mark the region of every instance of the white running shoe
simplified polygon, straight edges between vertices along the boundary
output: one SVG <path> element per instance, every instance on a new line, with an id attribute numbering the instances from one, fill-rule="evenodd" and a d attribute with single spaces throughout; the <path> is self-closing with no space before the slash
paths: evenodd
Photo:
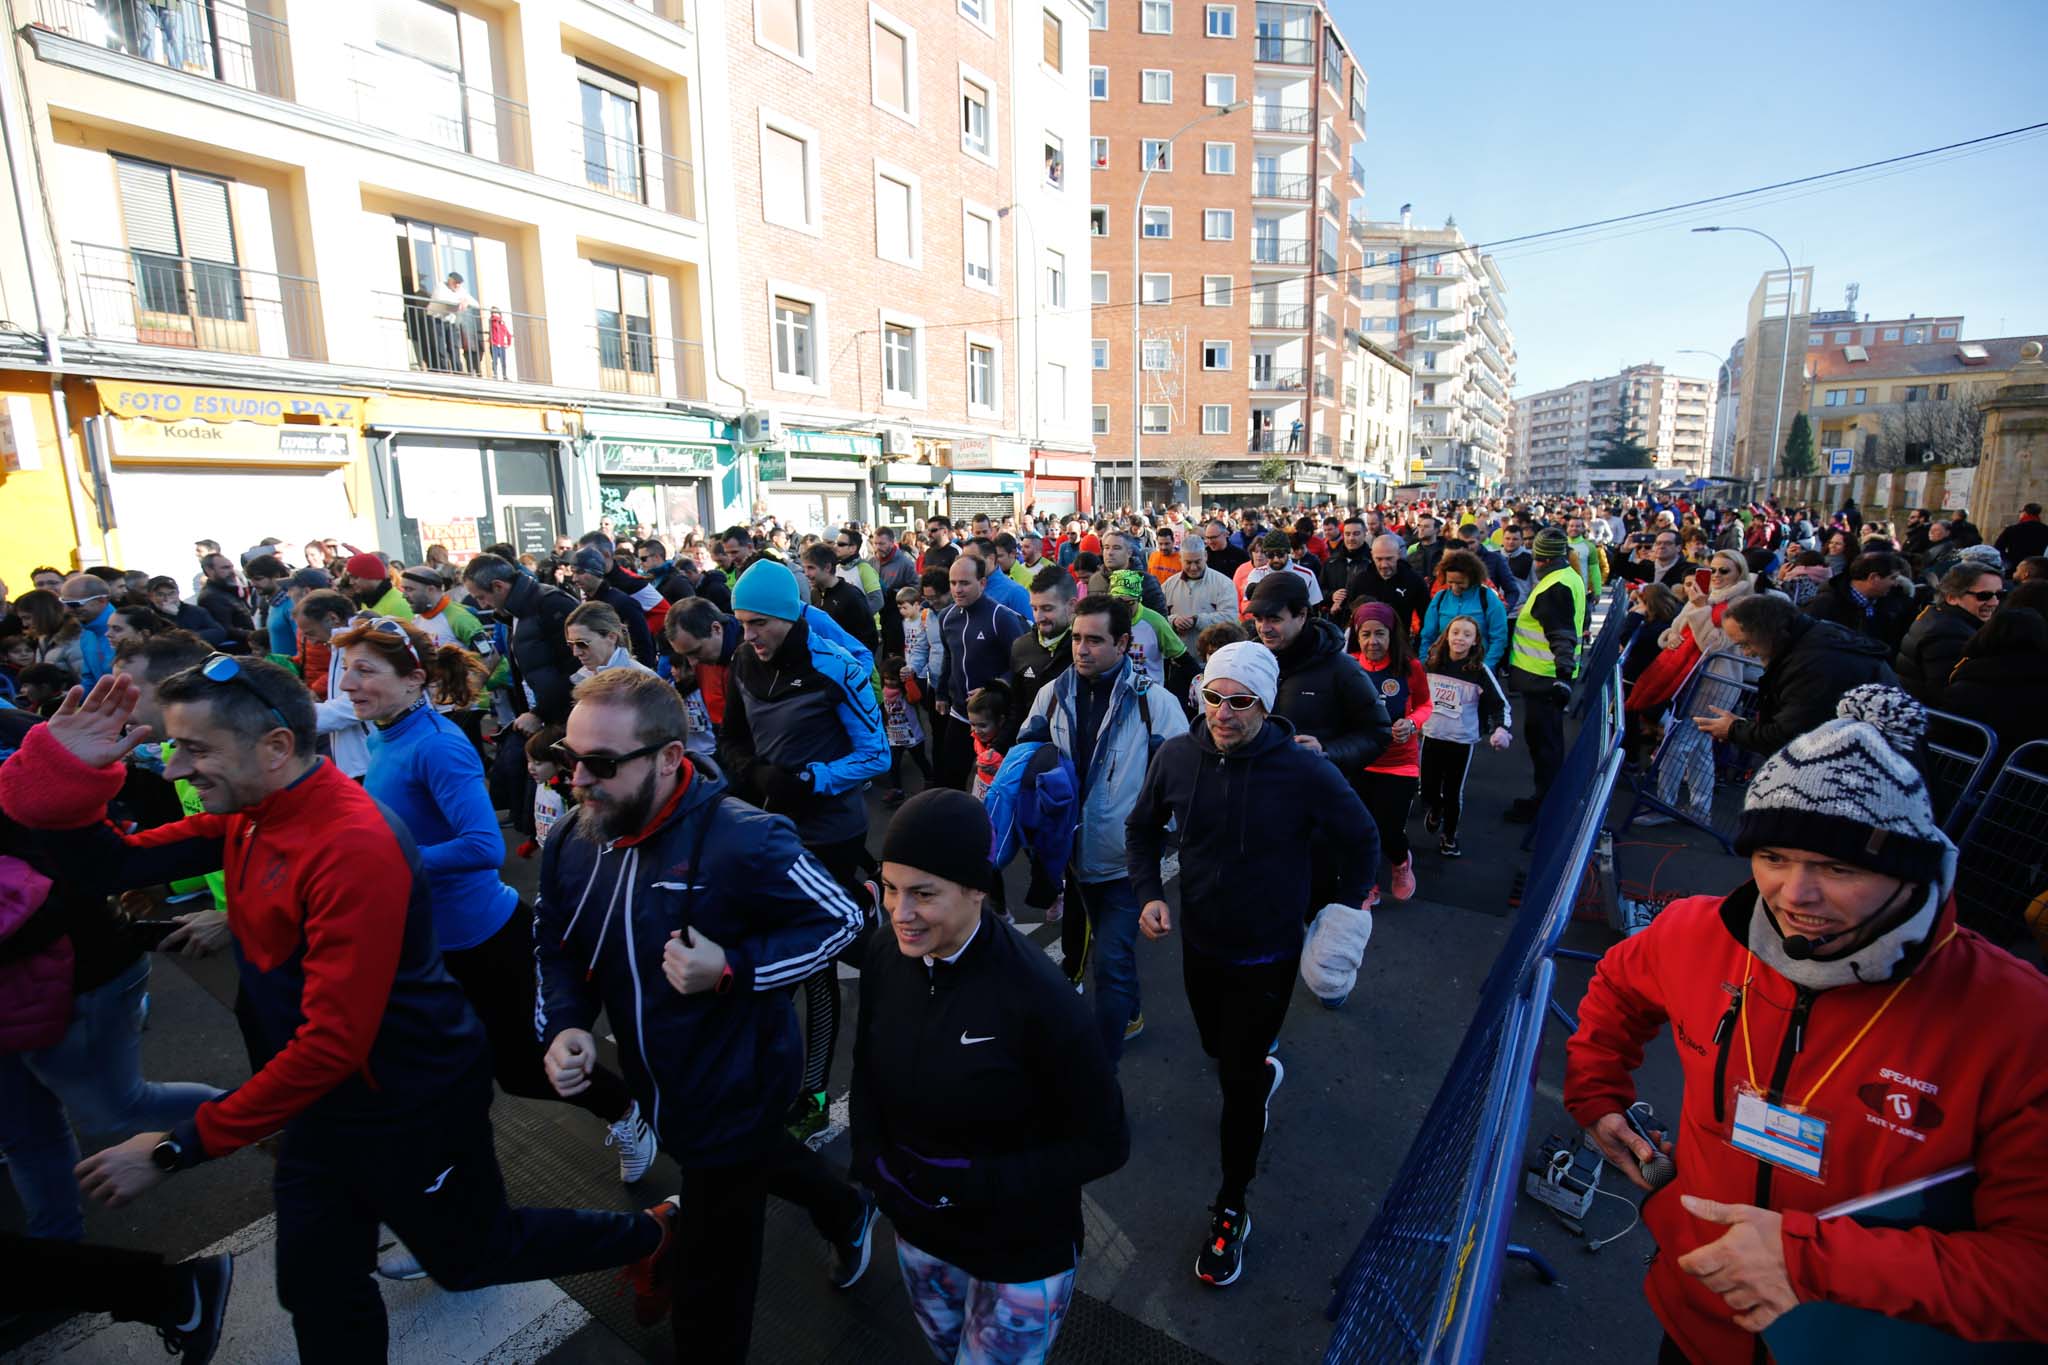
<path id="1" fill-rule="evenodd" d="M 619 1172 L 622 1183 L 633 1184 L 645 1176 L 658 1152 L 658 1140 L 652 1129 L 643 1119 L 637 1101 L 632 1103 L 626 1115 L 609 1126 L 605 1145 L 619 1147 Z"/>
<path id="2" fill-rule="evenodd" d="M 394 1281 L 412 1281 L 426 1278 L 427 1272 L 409 1250 L 401 1243 L 394 1240 L 386 1249 L 380 1252 L 377 1264 L 377 1274 L 382 1278 Z"/>

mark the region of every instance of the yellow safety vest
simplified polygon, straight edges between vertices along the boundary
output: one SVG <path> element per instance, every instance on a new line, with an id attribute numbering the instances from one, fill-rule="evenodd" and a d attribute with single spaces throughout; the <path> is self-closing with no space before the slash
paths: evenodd
<path id="1" fill-rule="evenodd" d="M 1556 659 L 1545 630 L 1533 613 L 1533 603 L 1544 592 L 1562 583 L 1573 598 L 1573 621 L 1582 624 L 1585 620 L 1586 585 L 1576 569 L 1568 563 L 1542 577 L 1517 614 L 1511 638 L 1510 666 L 1538 676 L 1555 677 L 1557 672 Z"/>

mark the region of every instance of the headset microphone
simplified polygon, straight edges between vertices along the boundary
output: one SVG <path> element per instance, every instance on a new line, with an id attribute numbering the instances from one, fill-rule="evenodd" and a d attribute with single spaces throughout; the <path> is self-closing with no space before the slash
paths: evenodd
<path id="1" fill-rule="evenodd" d="M 1794 935 L 1782 938 L 1782 948 L 1787 958 L 1796 961 L 1807 961 L 1839 935 L 1824 935 L 1811 938 Z"/>

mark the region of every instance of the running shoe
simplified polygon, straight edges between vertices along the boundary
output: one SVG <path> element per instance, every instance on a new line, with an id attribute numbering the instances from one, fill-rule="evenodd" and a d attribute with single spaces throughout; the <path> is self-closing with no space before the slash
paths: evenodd
<path id="1" fill-rule="evenodd" d="M 660 1230 L 657 1246 L 647 1256 L 625 1268 L 620 1274 L 632 1292 L 635 1321 L 643 1327 L 652 1327 L 668 1316 L 672 1305 L 673 1279 L 670 1258 L 675 1236 L 675 1222 L 679 1215 L 680 1195 L 674 1195 L 644 1211 L 655 1220 Z"/>
<path id="2" fill-rule="evenodd" d="M 864 1187 L 855 1186 L 862 1207 L 849 1240 L 832 1243 L 833 1257 L 831 1280 L 833 1289 L 842 1291 L 850 1289 L 863 1276 L 869 1265 L 873 1242 L 872 1230 L 878 1214 L 878 1203 L 875 1196 Z"/>
<path id="3" fill-rule="evenodd" d="M 1442 839 L 1439 846 L 1439 854 L 1446 859 L 1455 859 L 1461 857 L 1461 850 L 1455 837 L 1447 834 Z"/>
<path id="4" fill-rule="evenodd" d="M 1274 1049 L 1265 1057 L 1265 1062 L 1272 1072 L 1272 1077 L 1265 1103 L 1264 1120 L 1264 1128 L 1270 1131 L 1270 1108 L 1272 1100 L 1284 1081 L 1285 1071 L 1284 1065 Z M 1277 1039 L 1273 1047 L 1277 1049 Z"/>
<path id="5" fill-rule="evenodd" d="M 785 1115 L 785 1125 L 791 1136 L 799 1142 L 804 1142 L 824 1129 L 829 1123 L 827 1096 L 822 1092 L 798 1095 Z"/>
<path id="6" fill-rule="evenodd" d="M 1425 807 L 1424 825 L 1427 832 L 1434 833 L 1439 830 L 1441 823 L 1441 817 L 1438 811 L 1433 807 Z"/>
<path id="7" fill-rule="evenodd" d="M 622 1183 L 632 1184 L 643 1178 L 653 1162 L 658 1151 L 658 1138 L 644 1118 L 636 1101 L 632 1101 L 624 1117 L 609 1126 L 605 1144 L 619 1147 L 619 1173 Z"/>
<path id="8" fill-rule="evenodd" d="M 388 1280 L 401 1282 L 421 1280 L 427 1277 L 427 1271 L 418 1260 L 394 1235 L 393 1240 L 380 1247 L 376 1270 L 379 1277 Z"/>
<path id="9" fill-rule="evenodd" d="M 1247 1212 L 1217 1207 L 1213 1211 L 1210 1233 L 1197 1259 L 1195 1270 L 1198 1279 L 1218 1288 L 1232 1284 L 1241 1274 L 1244 1242 L 1248 1237 L 1252 1223 Z"/>
<path id="10" fill-rule="evenodd" d="M 192 1306 L 180 1321 L 157 1323 L 157 1329 L 167 1351 L 190 1365 L 203 1365 L 212 1360 L 219 1344 L 233 1278 L 233 1257 L 227 1253 L 193 1258 L 177 1267 L 189 1275 L 192 1288 Z"/>
<path id="11" fill-rule="evenodd" d="M 1145 1030 L 1145 1021 L 1142 1011 L 1127 1021 L 1124 1031 L 1124 1042 L 1128 1044 L 1142 1035 Z"/>
<path id="12" fill-rule="evenodd" d="M 1392 868 L 1390 893 L 1394 900 L 1405 902 L 1413 897 L 1417 888 L 1416 878 L 1413 867 L 1413 853 Z"/>
<path id="13" fill-rule="evenodd" d="M 1050 905 L 1044 910 L 1044 923 L 1057 923 L 1062 919 L 1064 906 L 1064 896 L 1063 892 L 1054 898 Z"/>

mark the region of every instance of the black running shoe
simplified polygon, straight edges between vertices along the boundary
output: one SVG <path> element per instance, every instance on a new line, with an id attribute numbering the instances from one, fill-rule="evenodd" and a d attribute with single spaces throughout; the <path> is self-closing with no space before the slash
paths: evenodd
<path id="1" fill-rule="evenodd" d="M 1446 835 L 1440 841 L 1439 850 L 1440 856 L 1449 859 L 1455 859 L 1461 857 L 1461 850 L 1455 836 Z"/>
<path id="2" fill-rule="evenodd" d="M 167 1350 L 189 1365 L 206 1365 L 214 1356 L 220 1340 L 233 1277 L 233 1255 L 221 1254 L 194 1258 L 176 1267 L 188 1277 L 192 1300 L 174 1315 L 174 1320 L 156 1324 Z"/>
<path id="3" fill-rule="evenodd" d="M 1198 1279 L 1215 1287 L 1228 1286 L 1237 1280 L 1242 1272 L 1243 1244 L 1249 1234 L 1251 1223 L 1248 1213 L 1219 1207 L 1214 1209 L 1209 1237 L 1198 1256 L 1195 1269 Z"/>
<path id="4" fill-rule="evenodd" d="M 1440 829 L 1441 818 L 1436 808 L 1430 807 L 1425 810 L 1424 824 L 1427 832 L 1434 833 Z"/>
<path id="5" fill-rule="evenodd" d="M 831 1282 L 834 1289 L 842 1291 L 849 1289 L 862 1277 L 869 1265 L 872 1248 L 872 1230 L 878 1214 L 878 1203 L 875 1196 L 865 1188 L 855 1186 L 861 1202 L 860 1212 L 849 1239 L 832 1243 L 833 1255 Z"/>

